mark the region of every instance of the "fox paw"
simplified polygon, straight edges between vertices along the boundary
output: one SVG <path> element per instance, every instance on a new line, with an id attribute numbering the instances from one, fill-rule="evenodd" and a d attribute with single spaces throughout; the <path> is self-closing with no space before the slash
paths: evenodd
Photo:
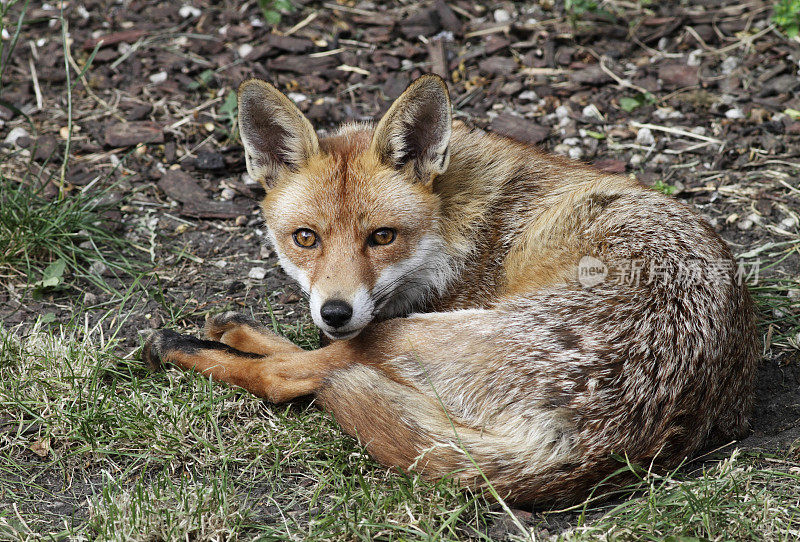
<path id="1" fill-rule="evenodd" d="M 141 358 L 148 368 L 154 371 L 160 370 L 163 366 L 163 358 L 166 352 L 170 349 L 170 345 L 176 342 L 176 339 L 181 337 L 181 335 L 171 330 L 161 329 L 152 332 L 145 342 L 141 352 Z"/>
<path id="2" fill-rule="evenodd" d="M 223 334 L 236 328 L 242 326 L 246 326 L 256 330 L 262 330 L 261 325 L 253 319 L 240 313 L 233 311 L 229 311 L 211 317 L 207 320 L 204 330 L 204 334 L 207 339 L 216 341 L 220 341 Z"/>

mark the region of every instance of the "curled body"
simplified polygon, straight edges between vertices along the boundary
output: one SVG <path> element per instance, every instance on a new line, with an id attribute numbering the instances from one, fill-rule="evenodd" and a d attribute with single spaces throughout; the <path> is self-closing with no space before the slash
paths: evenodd
<path id="1" fill-rule="evenodd" d="M 301 112 L 271 85 L 254 79 L 240 86 L 240 128 L 250 174 L 267 189 L 261 210 L 283 269 L 308 293 L 313 320 L 333 342 L 315 351 L 302 350 L 241 316 L 228 313 L 209 319 L 205 341 L 163 330 L 152 335 L 143 354 L 153 367 L 165 361 L 209 374 L 278 403 L 311 393 L 379 462 L 432 477 L 453 476 L 467 486 L 481 488 L 490 482 L 502 497 L 519 502 L 569 502 L 580 498 L 620 466 L 612 454 L 626 455 L 633 463 L 675 465 L 713 441 L 738 438 L 746 431 L 758 351 L 752 303 L 726 244 L 694 210 L 627 177 L 610 175 L 539 151 L 527 145 L 452 123 L 446 85 L 433 75 L 414 82 L 376 125 L 351 124 L 320 140 Z"/>

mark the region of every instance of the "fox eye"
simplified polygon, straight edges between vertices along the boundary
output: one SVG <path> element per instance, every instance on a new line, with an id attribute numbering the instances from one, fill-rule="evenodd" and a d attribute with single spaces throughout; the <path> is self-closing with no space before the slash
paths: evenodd
<path id="1" fill-rule="evenodd" d="M 394 230 L 389 228 L 381 228 L 371 233 L 368 240 L 369 245 L 372 246 L 387 245 L 393 242 L 396 235 Z"/>
<path id="2" fill-rule="evenodd" d="M 305 248 L 310 248 L 314 247 L 317 243 L 317 237 L 316 233 L 309 229 L 305 228 L 300 228 L 293 233 L 293 238 L 295 243 L 299 246 Z"/>

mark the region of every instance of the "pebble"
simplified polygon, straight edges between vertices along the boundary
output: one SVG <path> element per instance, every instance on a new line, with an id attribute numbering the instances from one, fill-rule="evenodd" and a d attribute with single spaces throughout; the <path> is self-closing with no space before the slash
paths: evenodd
<path id="1" fill-rule="evenodd" d="M 535 91 L 531 90 L 527 90 L 522 92 L 517 96 L 520 101 L 531 101 L 529 102 L 537 101 L 539 98 Z"/>
<path id="2" fill-rule="evenodd" d="M 29 133 L 22 127 L 15 127 L 9 132 L 4 140 L 4 142 L 12 145 L 16 144 L 17 140 L 23 137 L 29 137 Z"/>
<path id="3" fill-rule="evenodd" d="M 636 154 L 631 156 L 629 160 L 629 164 L 632 166 L 637 166 L 643 162 L 644 158 L 641 154 Z"/>
<path id="4" fill-rule="evenodd" d="M 798 224 L 798 220 L 795 216 L 790 216 L 780 221 L 780 225 L 785 229 L 791 229 L 795 228 Z"/>
<path id="5" fill-rule="evenodd" d="M 663 108 L 658 108 L 654 111 L 653 115 L 660 120 L 675 119 L 680 119 L 684 117 L 684 116 L 681 112 L 677 111 L 670 107 L 661 107 Z"/>
<path id="6" fill-rule="evenodd" d="M 583 108 L 582 113 L 583 116 L 589 118 L 594 118 L 598 120 L 604 120 L 602 114 L 594 104 L 591 104 Z"/>
<path id="7" fill-rule="evenodd" d="M 563 105 L 559 105 L 555 110 L 556 117 L 561 120 L 562 120 L 569 117 L 570 112 L 569 108 Z"/>
<path id="8" fill-rule="evenodd" d="M 236 195 L 236 191 L 231 188 L 227 187 L 221 191 L 220 195 L 220 199 L 224 201 L 228 201 L 232 200 L 235 196 Z"/>
<path id="9" fill-rule="evenodd" d="M 725 114 L 726 118 L 731 119 L 741 119 L 745 118 L 745 116 L 744 112 L 740 109 L 736 108 L 733 108 L 728 110 Z"/>
<path id="10" fill-rule="evenodd" d="M 162 71 L 151 75 L 149 77 L 150 82 L 154 84 L 158 84 L 162 83 L 166 81 L 168 77 L 167 71 Z"/>
<path id="11" fill-rule="evenodd" d="M 179 14 L 182 18 L 197 17 L 201 15 L 201 10 L 193 6 L 187 5 L 183 5 L 179 10 Z"/>
<path id="12" fill-rule="evenodd" d="M 570 146 L 564 143 L 560 143 L 553 148 L 553 152 L 556 154 L 564 156 L 568 155 L 571 148 Z"/>
<path id="13" fill-rule="evenodd" d="M 689 53 L 687 60 L 687 66 L 700 66 L 702 59 L 702 55 L 703 51 L 700 49 L 695 49 Z"/>
<path id="14" fill-rule="evenodd" d="M 730 56 L 725 59 L 721 64 L 721 70 L 723 74 L 728 75 L 732 73 L 739 65 L 739 59 L 734 56 Z"/>
<path id="15" fill-rule="evenodd" d="M 250 269 L 248 276 L 249 278 L 257 280 L 261 280 L 265 278 L 267 272 L 266 268 L 260 267 L 255 267 Z"/>
<path id="16" fill-rule="evenodd" d="M 645 146 L 650 146 L 655 143 L 655 139 L 652 132 L 649 128 L 640 128 L 637 133 L 636 142 L 637 144 Z"/>
<path id="17" fill-rule="evenodd" d="M 108 267 L 103 262 L 99 261 L 95 261 L 90 265 L 89 270 L 89 274 L 99 275 L 103 275 L 108 271 Z"/>
<path id="18" fill-rule="evenodd" d="M 237 50 L 237 52 L 240 58 L 246 58 L 254 49 L 254 47 L 249 44 L 245 43 L 240 46 Z"/>
<path id="19" fill-rule="evenodd" d="M 225 260 L 218 260 L 213 263 L 214 266 L 221 269 L 225 268 L 228 264 L 229 263 Z"/>
<path id="20" fill-rule="evenodd" d="M 571 147 L 568 152 L 569 157 L 574 160 L 578 160 L 582 158 L 584 154 L 583 150 L 579 147 Z"/>
<path id="21" fill-rule="evenodd" d="M 755 223 L 754 221 L 749 218 L 745 218 L 741 220 L 737 223 L 737 228 L 744 231 L 749 230 L 752 228 Z"/>
<path id="22" fill-rule="evenodd" d="M 493 14 L 495 21 L 499 23 L 503 23 L 507 22 L 512 18 L 509 12 L 503 9 L 496 9 Z"/>
<path id="23" fill-rule="evenodd" d="M 787 291 L 787 296 L 791 299 L 796 301 L 800 301 L 800 289 L 791 289 Z"/>
<path id="24" fill-rule="evenodd" d="M 289 92 L 288 94 L 287 92 L 287 97 L 297 104 L 308 100 L 308 98 L 305 94 L 293 92 Z"/>

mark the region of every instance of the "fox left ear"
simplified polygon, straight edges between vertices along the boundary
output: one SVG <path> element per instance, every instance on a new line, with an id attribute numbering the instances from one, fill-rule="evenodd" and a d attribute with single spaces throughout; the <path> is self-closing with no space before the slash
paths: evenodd
<path id="1" fill-rule="evenodd" d="M 446 83 L 437 75 L 424 75 L 413 82 L 401 96 L 397 99 L 377 125 L 371 145 L 372 150 L 382 162 L 397 169 L 412 167 L 416 178 L 423 183 L 430 183 L 436 175 L 443 173 L 447 168 L 450 156 L 449 145 L 452 127 L 451 106 Z"/>
<path id="2" fill-rule="evenodd" d="M 270 188 L 277 174 L 283 169 L 295 169 L 305 163 L 308 159 L 319 151 L 318 139 L 311 124 L 294 103 L 272 85 L 262 80 L 250 79 L 239 85 L 238 93 L 239 129 L 244 148 L 248 172 L 253 179 L 259 181 L 266 189 Z"/>

